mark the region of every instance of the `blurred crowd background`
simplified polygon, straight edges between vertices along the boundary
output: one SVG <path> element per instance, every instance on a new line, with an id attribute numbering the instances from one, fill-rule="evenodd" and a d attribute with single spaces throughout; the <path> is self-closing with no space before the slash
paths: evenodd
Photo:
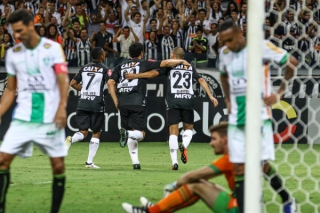
<path id="1" fill-rule="evenodd" d="M 34 24 L 40 36 L 49 38 L 61 44 L 70 67 L 78 67 L 82 66 L 90 61 L 90 50 L 95 47 L 102 47 L 105 51 L 107 56 L 105 62 L 111 68 L 129 58 L 128 49 L 132 42 L 142 42 L 145 48 L 144 57 L 148 59 L 160 60 L 168 59 L 173 48 L 178 46 L 183 47 L 186 53 L 185 58 L 199 68 L 205 67 L 216 68 L 219 60 L 220 50 L 223 44 L 219 38 L 218 29 L 219 25 L 226 20 L 231 19 L 239 25 L 243 31 L 243 35 L 246 36 L 248 19 L 247 18 L 247 0 L 241 0 L 116 0 L 0 0 L 0 64 L 4 65 L 6 50 L 20 41 L 12 33 L 11 26 L 7 24 L 7 19 L 13 11 L 24 8 L 34 15 Z M 305 68 L 310 69 L 319 68 L 320 56 L 320 3 L 316 0 L 265 0 L 265 38 L 293 54 Z"/>

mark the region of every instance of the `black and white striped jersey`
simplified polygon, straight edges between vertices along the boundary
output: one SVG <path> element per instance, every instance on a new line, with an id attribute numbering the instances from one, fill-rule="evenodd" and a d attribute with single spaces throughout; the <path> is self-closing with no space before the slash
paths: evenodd
<path id="1" fill-rule="evenodd" d="M 184 32 L 185 36 L 183 37 L 185 37 L 184 44 L 184 48 L 186 52 L 192 52 L 189 49 L 189 45 L 190 47 L 192 43 L 192 39 L 196 37 L 196 30 L 198 26 L 196 25 L 193 26 L 189 25 L 185 28 Z"/>
<path id="2" fill-rule="evenodd" d="M 89 39 L 89 37 L 86 41 L 82 41 L 82 40 L 78 38 L 77 41 L 76 46 L 78 61 L 78 66 L 85 66 L 83 65 L 88 64 L 91 59 L 90 53 L 91 51 L 91 43 Z"/>
<path id="3" fill-rule="evenodd" d="M 65 45 L 64 50 L 66 56 L 66 60 L 70 60 L 78 58 L 77 57 L 76 46 L 76 42 L 74 42 L 74 41 L 70 39 L 66 39 L 65 41 Z"/>
<path id="4" fill-rule="evenodd" d="M 78 83 L 82 82 L 82 86 L 81 93 L 78 103 L 77 109 L 89 111 L 94 112 L 104 112 L 104 106 L 105 106 L 103 89 L 104 89 L 105 84 L 108 80 L 112 73 L 112 71 L 106 67 L 103 63 L 97 62 L 91 62 L 82 67 L 73 79 L 77 81 Z"/>
<path id="5" fill-rule="evenodd" d="M 162 58 L 160 59 L 164 60 L 169 59 L 172 51 L 176 46 L 176 36 L 175 36 L 172 34 L 171 34 L 167 37 L 162 34 L 163 35 L 158 35 L 158 38 L 160 49 L 161 54 Z"/>
<path id="6" fill-rule="evenodd" d="M 144 50 L 145 59 L 149 59 L 158 60 L 158 53 L 160 53 L 160 51 L 158 49 L 158 44 L 157 42 L 153 42 L 153 44 L 150 40 L 146 40 L 144 43 L 145 52 Z"/>

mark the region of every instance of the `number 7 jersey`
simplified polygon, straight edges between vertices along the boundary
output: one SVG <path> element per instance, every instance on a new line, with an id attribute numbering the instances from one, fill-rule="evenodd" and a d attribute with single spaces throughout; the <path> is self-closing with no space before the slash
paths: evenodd
<path id="1" fill-rule="evenodd" d="M 99 63 L 91 62 L 81 68 L 74 78 L 78 83 L 82 82 L 81 95 L 79 99 L 77 109 L 89 111 L 94 112 L 103 112 L 105 104 L 104 99 L 104 95 L 103 91 L 106 81 L 107 83 L 108 77 L 112 75 L 112 71 L 106 67 L 103 63 Z"/>
<path id="2" fill-rule="evenodd" d="M 166 103 L 168 109 L 174 109 L 178 108 L 187 109 L 193 110 L 194 106 L 194 97 L 193 84 L 193 80 L 197 80 L 202 77 L 197 73 L 195 68 L 191 66 L 181 65 L 177 65 L 171 68 L 165 68 L 161 69 L 160 74 L 167 75 L 167 86 Z"/>

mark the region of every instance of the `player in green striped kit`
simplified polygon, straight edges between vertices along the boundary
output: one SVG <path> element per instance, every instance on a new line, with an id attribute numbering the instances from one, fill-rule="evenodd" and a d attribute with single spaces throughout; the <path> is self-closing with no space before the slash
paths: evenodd
<path id="1" fill-rule="evenodd" d="M 228 120 L 229 124 L 228 129 L 228 142 L 230 161 L 234 164 L 236 187 L 234 191 L 238 201 L 240 213 L 244 213 L 244 173 L 246 153 L 246 139 L 245 135 L 246 113 L 247 72 L 247 54 L 246 41 L 240 28 L 232 21 L 225 21 L 219 28 L 220 38 L 225 45 L 221 50 L 219 68 L 221 72 L 221 82 L 224 90 L 225 100 L 228 110 Z M 264 70 L 260 70 L 263 77 L 263 83 L 261 86 L 262 96 L 265 104 L 262 109 L 261 120 L 263 121 L 262 132 L 262 147 L 261 160 L 266 162 L 263 169 L 273 189 L 281 196 L 283 203 L 283 209 L 285 213 L 292 213 L 296 212 L 295 204 L 295 200 L 289 196 L 279 176 L 273 167 L 266 161 L 275 159 L 275 156 L 270 106 L 278 101 L 285 91 L 285 83 L 283 82 L 276 94 L 271 94 L 271 82 L 268 64 L 271 60 L 281 65 L 286 64 L 286 72 L 284 76 L 284 81 L 289 80 L 293 75 L 293 68 L 297 66 L 298 62 L 294 57 L 289 55 L 286 50 L 277 47 L 269 41 L 264 41 L 262 46 L 263 50 L 263 56 Z M 263 60 L 259 59 L 250 59 L 253 60 Z"/>
<path id="2" fill-rule="evenodd" d="M 62 201 L 65 185 L 65 171 L 64 158 L 67 153 L 64 146 L 66 119 L 67 115 L 66 110 L 69 86 L 68 72 L 64 54 L 59 44 L 55 42 L 39 36 L 35 30 L 32 15 L 26 10 L 21 9 L 12 13 L 8 19 L 8 21 L 12 26 L 15 38 L 19 39 L 21 42 L 8 50 L 6 58 L 6 71 L 8 75 L 8 80 L 7 87 L 1 99 L 0 110 L 0 119 L 14 102 L 16 91 L 18 96 L 16 100 L 17 104 L 14 112 L 13 119 L 8 130 L 5 135 L 0 150 L 0 212 L 5 212 L 5 200 L 10 180 L 10 165 L 16 155 L 23 157 L 32 157 L 33 143 L 45 154 L 49 156 L 51 164 L 53 176 L 51 213 L 58 212 Z M 25 210 L 30 212 L 35 210 Z"/>

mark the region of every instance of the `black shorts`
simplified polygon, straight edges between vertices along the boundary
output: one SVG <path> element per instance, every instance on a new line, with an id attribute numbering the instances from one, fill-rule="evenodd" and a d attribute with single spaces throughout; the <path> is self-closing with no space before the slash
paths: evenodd
<path id="1" fill-rule="evenodd" d="M 166 113 L 167 117 L 167 125 L 170 126 L 176 124 L 177 124 L 181 121 L 184 123 L 189 124 L 193 124 L 194 118 L 194 112 L 193 110 L 185 109 L 168 109 Z"/>
<path id="2" fill-rule="evenodd" d="M 105 119 L 104 112 L 94 112 L 83 110 L 77 110 L 76 115 L 76 120 L 79 130 L 86 130 L 90 128 L 93 132 L 100 132 L 104 127 L 104 123 Z"/>
<path id="3" fill-rule="evenodd" d="M 147 114 L 146 107 L 140 106 L 128 106 L 126 107 L 122 107 L 120 108 L 121 122 L 121 127 L 126 129 L 128 130 L 132 129 L 141 131 L 145 131 L 146 127 L 146 116 Z"/>

